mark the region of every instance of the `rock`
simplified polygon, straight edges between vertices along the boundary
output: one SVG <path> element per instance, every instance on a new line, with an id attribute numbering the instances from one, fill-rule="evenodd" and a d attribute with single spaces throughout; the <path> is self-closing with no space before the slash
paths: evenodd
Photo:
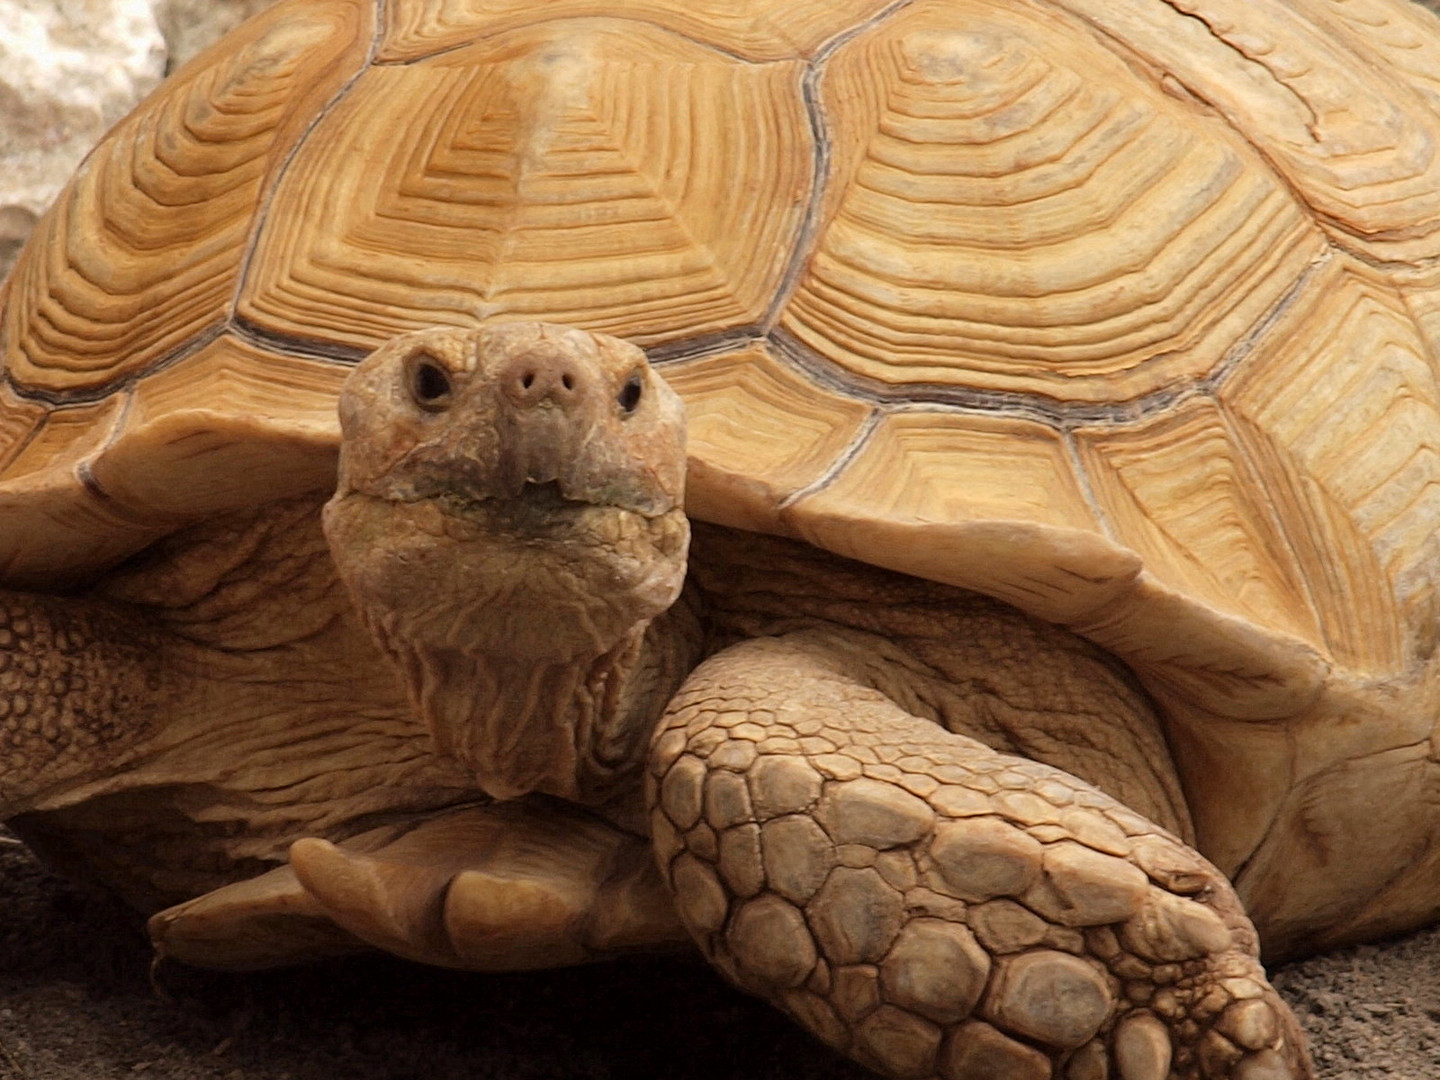
<path id="1" fill-rule="evenodd" d="M 164 75 L 274 0 L 0 0 L 0 151 L 0 280 L 8 273 L 25 239 L 91 147 L 154 88 Z"/>
<path id="2" fill-rule="evenodd" d="M 166 70 L 167 74 L 199 53 L 247 18 L 270 6 L 276 0 L 149 0 L 165 43 L 167 58 Z"/>
<path id="3" fill-rule="evenodd" d="M 166 50 L 148 0 L 0 0 L 0 103 L 0 244 L 0 274 L 7 273 L 17 251 L 41 214 L 93 144 L 159 82 L 164 72 Z"/>

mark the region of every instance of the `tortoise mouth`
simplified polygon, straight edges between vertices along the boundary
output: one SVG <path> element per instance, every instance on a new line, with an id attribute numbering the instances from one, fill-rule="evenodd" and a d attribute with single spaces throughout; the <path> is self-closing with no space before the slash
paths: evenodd
<path id="1" fill-rule="evenodd" d="M 461 485 L 449 486 L 421 497 L 437 501 L 446 511 L 465 518 L 517 518 L 534 519 L 549 516 L 560 521 L 591 511 L 609 511 L 632 514 L 649 519 L 660 517 L 674 509 L 669 505 L 658 505 L 656 499 L 625 484 L 601 486 L 588 490 L 578 490 L 559 479 L 540 481 L 526 479 L 513 491 L 497 492 L 493 491 L 479 492 Z"/>
<path id="2" fill-rule="evenodd" d="M 515 494 L 479 494 L 473 491 L 451 489 L 440 491 L 420 500 L 434 504 L 451 524 L 447 529 L 455 539 L 482 540 L 487 536 L 505 546 L 542 542 L 573 544 L 608 539 L 631 532 L 664 515 L 621 499 L 607 497 L 608 492 L 589 498 L 569 493 L 560 480 L 539 482 L 526 480 Z"/>

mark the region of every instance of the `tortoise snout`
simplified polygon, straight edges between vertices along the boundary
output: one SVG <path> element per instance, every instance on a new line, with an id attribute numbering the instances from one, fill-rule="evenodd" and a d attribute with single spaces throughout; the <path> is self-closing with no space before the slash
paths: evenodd
<path id="1" fill-rule="evenodd" d="M 570 413 L 580 408 L 590 396 L 595 376 L 576 359 L 559 352 L 527 352 L 507 362 L 499 374 L 499 386 L 506 400 L 517 410 L 526 411 L 549 405 Z"/>

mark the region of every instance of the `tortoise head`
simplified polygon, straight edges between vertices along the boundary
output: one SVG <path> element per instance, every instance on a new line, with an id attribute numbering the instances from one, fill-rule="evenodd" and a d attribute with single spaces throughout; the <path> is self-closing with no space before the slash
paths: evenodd
<path id="1" fill-rule="evenodd" d="M 359 365 L 346 383 L 340 401 L 342 445 L 337 492 L 325 510 L 325 529 L 340 572 L 371 628 L 466 653 L 551 663 L 601 654 L 674 602 L 683 582 L 689 529 L 681 508 L 685 468 L 682 401 L 650 369 L 640 349 L 614 338 L 546 324 L 514 322 L 477 329 L 436 329 L 398 336 Z"/>
<path id="2" fill-rule="evenodd" d="M 649 368 L 640 350 L 614 338 L 533 322 L 465 330 L 432 330 L 396 337 L 357 367 L 340 396 L 342 444 L 337 491 L 324 510 L 325 530 L 339 574 L 373 636 L 395 663 L 441 751 L 469 765 L 483 790 L 500 799 L 535 791 L 587 800 L 634 764 L 654 712 L 616 705 L 619 687 L 638 659 L 646 626 L 674 602 L 683 585 L 690 530 L 681 505 L 686 467 L 681 399 Z"/>

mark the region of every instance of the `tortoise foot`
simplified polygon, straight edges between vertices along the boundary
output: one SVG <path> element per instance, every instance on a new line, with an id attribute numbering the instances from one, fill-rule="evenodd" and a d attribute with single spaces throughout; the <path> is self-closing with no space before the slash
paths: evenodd
<path id="1" fill-rule="evenodd" d="M 1110 1076 L 1125 1080 L 1301 1080 L 1311 1075 L 1296 1023 L 1264 977 L 1252 928 L 1224 876 L 1183 843 L 1097 790 L 1052 767 L 1005 755 L 910 716 L 882 696 L 854 686 L 801 649 L 786 651 L 774 665 L 759 662 L 774 644 L 739 646 L 702 666 L 682 692 L 655 747 L 651 790 L 657 850 L 683 920 L 711 962 L 738 985 L 775 1003 L 824 1040 L 887 1077 L 956 1080 L 1080 1080 Z"/>
<path id="2" fill-rule="evenodd" d="M 290 865 L 164 911 L 151 920 L 151 936 L 162 954 L 204 966 L 238 969 L 263 967 L 372 946 L 423 963 L 474 970 L 511 971 L 575 964 L 633 950 L 671 946 L 687 941 L 656 873 L 647 843 L 592 817 L 549 802 L 528 801 L 456 810 L 403 830 L 377 830 L 338 845 L 315 837 L 292 844 Z"/>

